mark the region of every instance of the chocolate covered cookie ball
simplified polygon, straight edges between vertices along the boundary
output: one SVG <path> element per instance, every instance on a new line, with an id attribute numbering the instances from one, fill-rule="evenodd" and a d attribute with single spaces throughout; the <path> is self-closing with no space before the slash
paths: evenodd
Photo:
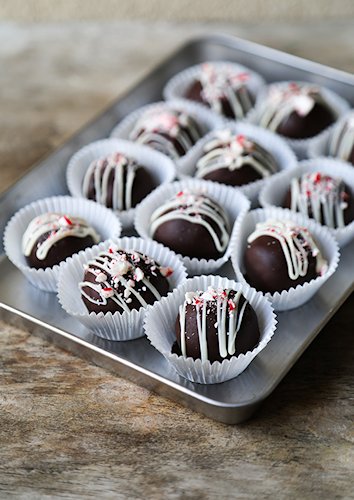
<path id="1" fill-rule="evenodd" d="M 96 257 L 88 262 L 85 267 L 83 280 L 79 285 L 83 301 L 89 312 L 102 313 L 128 312 L 134 309 L 139 309 L 153 303 L 168 293 L 170 287 L 167 277 L 171 275 L 173 271 L 170 267 L 162 267 L 151 258 L 136 251 L 126 251 L 112 246 L 106 251 L 102 252 Z"/>
<path id="2" fill-rule="evenodd" d="M 44 269 L 59 264 L 67 258 L 80 251 L 99 242 L 99 236 L 93 228 L 89 226 L 84 219 L 65 214 L 55 213 L 45 213 L 34 218 L 30 223 L 23 236 L 22 243 L 22 247 L 23 253 L 29 266 L 38 269 Z"/>
<path id="3" fill-rule="evenodd" d="M 271 87 L 265 101 L 261 106 L 259 111 L 258 120 L 260 125 L 288 138 L 293 139 L 304 139 L 312 137 L 316 135 L 333 123 L 337 118 L 337 113 L 326 100 L 321 91 L 321 88 L 314 85 L 291 83 L 289 85 L 283 86 L 275 86 Z"/>
<path id="4" fill-rule="evenodd" d="M 271 154 L 255 141 L 240 134 L 234 134 L 228 129 L 215 132 L 215 137 L 205 144 L 203 151 L 203 156 L 196 162 L 196 177 L 217 182 L 228 185 L 235 186 L 241 186 L 260 179 L 263 179 L 277 172 L 278 168 L 277 162 Z"/>
<path id="5" fill-rule="evenodd" d="M 187 357 L 191 357 L 195 360 L 200 358 L 202 362 L 208 361 L 212 363 L 216 361 L 221 362 L 225 359 L 244 354 L 253 349 L 258 345 L 260 338 L 257 316 L 253 308 L 241 293 L 234 290 L 216 289 L 209 287 L 207 291 L 186 292 L 184 303 L 179 307 L 179 312 L 176 322 L 176 343 L 171 350 L 175 353 Z"/>
<path id="6" fill-rule="evenodd" d="M 187 191 L 181 191 L 153 212 L 150 223 L 150 234 L 153 239 L 163 244 L 182 256 L 210 259 L 217 259 L 224 254 L 228 244 L 230 227 L 227 215 L 219 204 L 204 194 Z"/>
<path id="7" fill-rule="evenodd" d="M 333 156 L 349 162 L 354 165 L 354 110 L 347 115 L 346 119 L 342 121 L 336 125 L 331 136 L 329 147 L 329 154 Z"/>
<path id="8" fill-rule="evenodd" d="M 314 219 L 318 222 L 331 228 L 342 228 L 354 220 L 354 205 L 351 191 L 347 185 L 340 179 L 317 172 L 304 173 L 301 177 L 291 180 L 290 188 L 287 193 L 284 200 L 284 207 L 301 213 L 304 215 Z"/>
<path id="9" fill-rule="evenodd" d="M 149 171 L 132 159 L 121 153 L 117 152 L 106 157 L 93 161 L 86 172 L 83 181 L 82 191 L 84 196 L 114 210 L 123 211 L 134 207 L 154 189 L 155 185 L 154 181 Z"/>
<path id="10" fill-rule="evenodd" d="M 245 276 L 248 283 L 259 291 L 272 293 L 279 292 L 301 285 L 324 274 L 327 270 L 328 264 L 310 233 L 306 228 L 298 226 L 290 221 L 283 221 L 269 220 L 257 224 L 255 231 L 247 238 L 247 245 L 244 255 Z"/>
<path id="11" fill-rule="evenodd" d="M 201 138 L 202 132 L 199 125 L 194 118 L 185 112 L 167 108 L 162 110 L 151 109 L 146 111 L 137 121 L 129 137 L 129 139 L 151 147 L 175 160 L 186 154 L 191 147 Z"/>
<path id="12" fill-rule="evenodd" d="M 249 90 L 247 86 L 250 76 L 247 72 L 236 71 L 232 66 L 215 67 L 212 63 L 206 63 L 201 66 L 201 70 L 198 76 L 186 92 L 185 98 L 205 104 L 217 113 L 232 119 L 243 119 L 254 104 L 255 99 Z"/>

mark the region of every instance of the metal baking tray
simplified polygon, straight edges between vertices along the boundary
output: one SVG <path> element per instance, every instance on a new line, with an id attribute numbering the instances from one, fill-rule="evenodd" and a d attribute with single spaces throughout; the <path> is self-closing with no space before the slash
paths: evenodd
<path id="1" fill-rule="evenodd" d="M 112 371 L 162 395 L 177 401 L 216 420 L 232 424 L 247 420 L 273 390 L 340 306 L 354 289 L 354 241 L 343 250 L 340 264 L 337 271 L 313 299 L 301 308 L 278 314 L 278 328 L 272 340 L 243 373 L 235 379 L 216 385 L 200 385 L 189 382 L 177 375 L 160 353 L 155 350 L 145 338 L 127 342 L 113 342 L 98 338 L 64 312 L 57 301 L 56 295 L 39 291 L 30 285 L 5 256 L 3 246 L 0 247 L 0 316 L 6 321 L 24 327 L 30 331 L 96 364 Z M 166 81 L 177 72 L 191 65 L 208 60 L 229 60 L 239 62 L 261 73 L 268 81 L 297 79 L 314 82 L 329 87 L 354 104 L 354 76 L 349 74 L 302 59 L 253 43 L 232 37 L 214 35 L 190 41 L 160 65 L 131 90 L 55 152 L 38 164 L 0 198 L 0 234 L 13 213 L 28 203 L 39 198 L 67 193 L 65 178 L 66 165 L 71 155 L 89 142 L 108 136 L 111 130 L 126 114 L 142 105 L 161 99 L 161 91 Z M 219 274 L 232 276 L 231 264 L 226 264 Z"/>

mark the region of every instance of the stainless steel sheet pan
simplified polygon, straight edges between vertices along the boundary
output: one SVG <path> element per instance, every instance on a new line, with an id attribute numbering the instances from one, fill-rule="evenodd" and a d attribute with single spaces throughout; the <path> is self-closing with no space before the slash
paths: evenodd
<path id="1" fill-rule="evenodd" d="M 278 328 L 271 342 L 239 377 L 222 384 L 205 386 L 192 383 L 178 376 L 163 357 L 143 338 L 128 342 L 111 342 L 98 338 L 69 316 L 61 309 L 55 294 L 42 292 L 32 287 L 6 257 L 0 242 L 0 316 L 7 321 L 22 326 L 56 344 L 86 359 L 219 421 L 232 424 L 246 420 L 273 390 L 336 311 L 354 289 L 354 242 L 344 248 L 338 270 L 313 299 L 301 308 L 278 314 Z M 89 142 L 108 136 L 113 126 L 129 112 L 144 104 L 161 99 L 161 91 L 168 78 L 186 67 L 207 60 L 232 60 L 243 64 L 261 73 L 268 81 L 296 79 L 310 81 L 325 85 L 338 93 L 354 104 L 354 76 L 349 74 L 302 59 L 256 44 L 235 38 L 216 35 L 198 39 L 188 43 L 166 60 L 125 95 L 56 151 L 36 166 L 0 197 L 0 231 L 2 235 L 8 219 L 20 208 L 32 201 L 43 197 L 67 193 L 65 178 L 66 165 L 71 155 Z M 227 263 L 218 274 L 233 276 L 231 265 Z"/>

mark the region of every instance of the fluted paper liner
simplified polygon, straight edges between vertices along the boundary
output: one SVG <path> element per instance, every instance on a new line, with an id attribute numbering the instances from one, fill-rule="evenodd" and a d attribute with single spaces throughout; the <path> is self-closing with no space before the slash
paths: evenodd
<path id="1" fill-rule="evenodd" d="M 261 191 L 259 198 L 260 204 L 264 207 L 276 206 L 281 207 L 284 201 L 286 194 L 290 187 L 291 179 L 298 177 L 308 172 L 319 172 L 323 174 L 342 179 L 349 188 L 354 197 L 354 169 L 352 165 L 337 159 L 327 158 L 323 157 L 310 160 L 305 160 L 299 163 L 298 167 L 279 175 L 275 176 L 268 181 Z M 343 228 L 332 229 L 334 228 L 328 228 L 337 241 L 340 247 L 344 246 L 354 238 L 354 220 Z"/>
<path id="2" fill-rule="evenodd" d="M 318 138 L 328 130 L 331 130 L 337 122 L 350 108 L 350 104 L 343 98 L 334 92 L 327 88 L 322 86 L 319 86 L 322 95 L 331 108 L 334 109 L 338 116 L 336 121 L 331 125 L 315 136 L 304 139 L 292 139 L 285 136 L 281 136 L 294 151 L 300 160 L 304 159 L 308 156 L 308 152 L 311 147 L 313 141 Z M 312 82 L 292 81 L 284 81 L 273 83 L 261 89 L 258 95 L 255 107 L 247 116 L 247 121 L 254 124 L 259 124 L 259 117 L 261 112 L 264 108 L 269 90 L 273 87 L 284 87 L 289 85 L 289 83 L 296 83 L 300 85 L 308 85 Z M 317 85 L 314 82 L 313 85 Z"/>
<path id="3" fill-rule="evenodd" d="M 249 75 L 249 79 L 244 82 L 244 86 L 248 89 L 254 98 L 256 98 L 259 91 L 266 83 L 264 79 L 259 74 L 240 64 L 226 61 L 210 61 L 190 67 L 177 74 L 169 80 L 163 90 L 163 95 L 166 100 L 177 99 L 185 99 L 191 101 L 185 97 L 188 90 L 195 80 L 196 81 L 200 76 L 201 70 L 204 64 L 210 64 L 218 71 L 223 71 L 224 68 L 229 69 L 236 73 L 246 73 Z M 211 108 L 203 103 L 201 103 L 209 109 Z"/>
<path id="4" fill-rule="evenodd" d="M 61 305 L 68 314 L 78 320 L 87 328 L 98 336 L 109 340 L 118 341 L 132 340 L 144 335 L 143 322 L 146 312 L 151 306 L 121 313 L 89 313 L 81 297 L 79 283 L 83 281 L 85 264 L 101 252 L 107 250 L 112 244 L 124 250 L 137 251 L 152 258 L 160 265 L 173 268 L 174 273 L 168 279 L 171 291 L 186 280 L 186 270 L 180 259 L 171 251 L 160 244 L 134 237 L 125 237 L 120 239 L 113 239 L 81 252 L 68 260 L 61 268 L 58 283 L 58 298 Z"/>
<path id="5" fill-rule="evenodd" d="M 347 120 L 354 117 L 354 110 L 352 109 L 346 113 L 338 120 L 334 126 L 327 130 L 313 141 L 310 143 L 308 150 L 308 158 L 315 158 L 324 156 L 333 157 L 343 161 L 347 161 L 346 159 L 338 156 L 333 156 L 330 152 L 330 144 L 334 135 L 338 131 L 340 131 Z"/>
<path id="6" fill-rule="evenodd" d="M 209 181 L 205 181 L 197 179 L 186 179 L 159 188 L 146 197 L 137 209 L 135 219 L 135 229 L 142 238 L 151 240 L 150 229 L 150 224 L 151 216 L 155 209 L 161 206 L 180 191 L 187 190 L 200 193 L 207 195 L 220 204 L 228 216 L 230 224 L 230 242 L 231 236 L 242 219 L 248 210 L 250 205 L 249 201 L 238 189 L 226 186 Z M 229 258 L 229 245 L 223 256 L 218 259 L 200 259 L 179 255 L 187 269 L 189 275 L 195 275 L 209 272 L 213 272 L 220 268 Z"/>
<path id="7" fill-rule="evenodd" d="M 298 285 L 294 288 L 280 292 L 276 292 L 272 294 L 268 292 L 263 295 L 269 298 L 273 306 L 276 311 L 282 311 L 296 308 L 302 305 L 312 298 L 314 295 L 336 270 L 340 256 L 338 244 L 328 229 L 305 217 L 298 213 L 293 212 L 287 209 L 272 207 L 254 210 L 246 214 L 238 228 L 237 232 L 234 233 L 231 244 L 231 260 L 237 279 L 243 284 L 247 283 L 244 274 L 243 258 L 247 243 L 247 238 L 255 229 L 257 223 L 269 220 L 281 220 L 293 221 L 296 225 L 307 228 L 316 242 L 321 253 L 328 263 L 328 269 L 324 274 L 302 285 Z"/>
<path id="8" fill-rule="evenodd" d="M 27 263 L 22 251 L 22 237 L 29 224 L 35 217 L 48 212 L 56 212 L 84 218 L 88 224 L 94 228 L 99 235 L 101 241 L 120 236 L 121 232 L 121 225 L 120 221 L 112 211 L 91 201 L 83 199 L 76 199 L 69 196 L 57 196 L 36 201 L 19 210 L 9 221 L 4 233 L 4 246 L 6 254 L 12 263 L 21 271 L 31 284 L 44 291 L 51 292 L 56 292 L 59 273 L 59 269 L 63 263 L 61 263 L 50 268 L 40 269 L 31 268 Z"/>
<path id="9" fill-rule="evenodd" d="M 279 168 L 279 171 L 286 170 L 293 168 L 297 165 L 297 160 L 295 154 L 282 138 L 276 134 L 263 128 L 244 122 L 235 122 L 229 121 L 219 130 L 230 130 L 235 134 L 240 134 L 257 142 L 273 156 Z M 216 129 L 197 142 L 195 146 L 183 157 L 176 162 L 178 177 L 182 179 L 195 176 L 196 171 L 196 163 L 204 153 L 204 147 L 210 140 L 214 138 L 218 129 Z M 250 183 L 243 186 L 238 187 L 243 194 L 250 199 L 253 205 L 257 202 L 257 198 L 260 191 L 267 179 L 265 178 Z"/>
<path id="10" fill-rule="evenodd" d="M 175 166 L 172 160 L 166 156 L 146 146 L 134 143 L 130 141 L 114 139 L 104 139 L 88 144 L 73 155 L 69 162 L 66 175 L 68 188 L 73 197 L 83 198 L 82 188 L 84 176 L 92 161 L 100 159 L 117 152 L 127 155 L 135 160 L 149 171 L 155 183 L 156 187 L 163 184 L 173 181 L 176 175 Z M 132 227 L 136 208 L 135 207 L 128 210 L 120 211 L 116 210 L 115 212 L 119 217 L 124 228 Z"/>
<path id="11" fill-rule="evenodd" d="M 166 102 L 162 101 L 146 105 L 134 111 L 125 117 L 111 132 L 110 136 L 114 138 L 129 139 L 131 133 L 138 119 L 145 113 L 151 110 L 159 110 L 163 111 L 167 109 L 171 109 L 185 112 L 195 119 L 203 136 L 211 130 L 222 125 L 224 119 L 201 104 L 180 99 L 176 99 Z"/>
<path id="12" fill-rule="evenodd" d="M 195 277 L 187 280 L 171 294 L 157 303 L 147 312 L 144 324 L 145 333 L 151 343 L 167 360 L 181 376 L 193 382 L 204 384 L 214 384 L 224 382 L 239 375 L 265 347 L 271 339 L 274 333 L 277 321 L 272 307 L 269 301 L 260 293 L 246 284 L 241 284 L 223 277 L 210 275 Z M 207 290 L 209 286 L 226 289 L 241 290 L 243 295 L 249 302 L 255 311 L 257 316 L 260 332 L 260 342 L 252 351 L 218 362 L 211 363 L 207 361 L 202 363 L 200 359 L 194 360 L 190 357 L 185 357 L 172 353 L 172 347 L 176 339 L 175 324 L 180 305 L 185 301 L 185 292 Z"/>

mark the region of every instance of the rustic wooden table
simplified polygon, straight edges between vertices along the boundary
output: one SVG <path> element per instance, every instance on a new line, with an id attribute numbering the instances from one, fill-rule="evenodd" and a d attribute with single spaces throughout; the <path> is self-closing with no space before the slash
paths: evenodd
<path id="1" fill-rule="evenodd" d="M 21 330 L 0 322 L 0 497 L 37 498 L 204 498 L 354 498 L 353 365 L 354 352 L 353 321 L 354 296 L 352 296 L 330 322 L 252 420 L 242 425 L 232 427 L 219 424 L 66 353 Z M 28 169 L 33 162 L 50 152 L 80 126 L 141 77 L 164 56 L 192 35 L 213 32 L 228 32 L 350 71 L 354 71 L 354 39 L 353 21 L 311 25 L 267 25 L 259 26 L 143 24 L 135 23 L 24 25 L 0 24 L 0 190 L 4 190 Z"/>

